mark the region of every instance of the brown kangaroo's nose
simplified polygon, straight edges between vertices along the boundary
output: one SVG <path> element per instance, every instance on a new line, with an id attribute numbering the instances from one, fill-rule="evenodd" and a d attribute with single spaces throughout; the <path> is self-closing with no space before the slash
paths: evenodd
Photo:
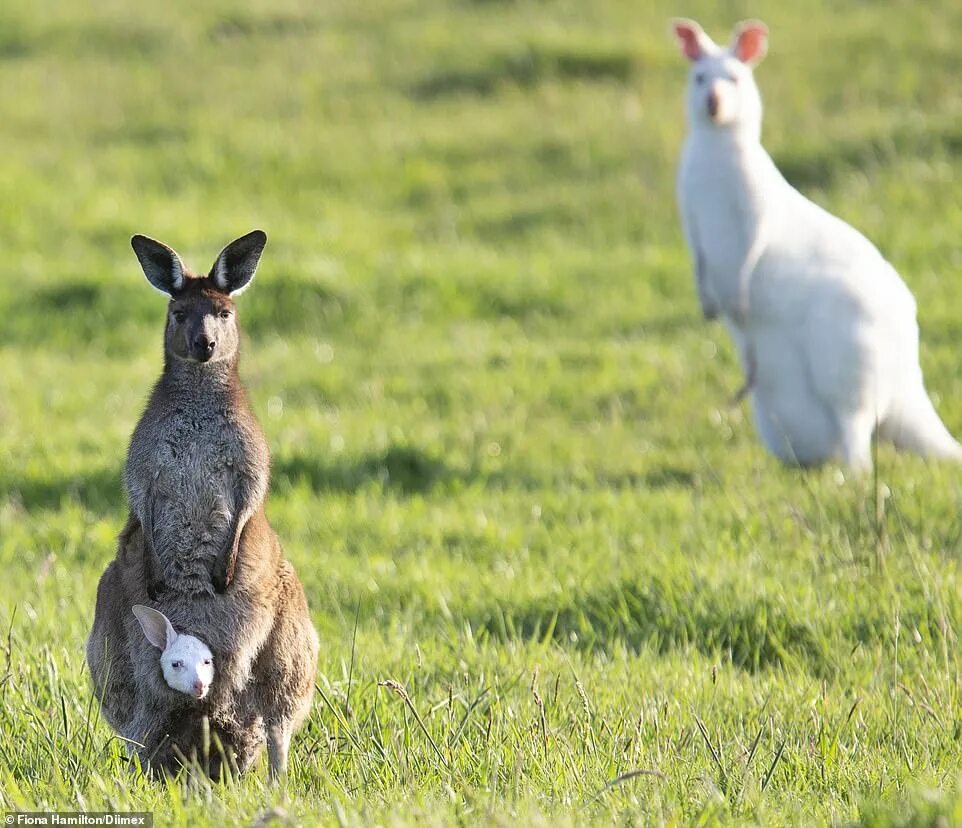
<path id="1" fill-rule="evenodd" d="M 214 347 L 217 343 L 206 334 L 197 334 L 191 346 L 191 356 L 199 362 L 207 362 L 214 354 Z"/>

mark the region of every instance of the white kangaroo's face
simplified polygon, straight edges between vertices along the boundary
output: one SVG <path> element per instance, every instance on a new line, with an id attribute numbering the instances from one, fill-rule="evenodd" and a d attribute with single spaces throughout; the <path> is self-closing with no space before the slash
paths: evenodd
<path id="1" fill-rule="evenodd" d="M 199 700 L 206 696 L 213 680 L 214 671 L 212 653 L 206 645 L 194 636 L 179 634 L 161 655 L 161 665 L 166 683 L 173 689 L 191 696 Z"/>
<path id="2" fill-rule="evenodd" d="M 165 615 L 157 610 L 141 605 L 134 605 L 131 610 L 137 618 L 147 640 L 161 651 L 160 662 L 164 678 L 169 687 L 199 700 L 203 699 L 208 693 L 214 677 L 213 655 L 205 643 L 194 636 L 177 633 Z"/>
<path id="3" fill-rule="evenodd" d="M 700 125 L 718 128 L 744 127 L 755 129 L 760 127 L 762 111 L 761 98 L 751 70 L 763 57 L 767 48 L 767 29 L 759 22 L 745 22 L 736 27 L 731 46 L 727 48 L 717 46 L 695 21 L 680 20 L 675 22 L 674 27 L 683 53 L 691 63 L 687 95 L 687 116 L 692 127 Z"/>
<path id="4" fill-rule="evenodd" d="M 761 121 L 761 99 L 750 68 L 732 56 L 722 53 L 714 56 L 707 56 L 694 63 L 690 72 L 688 91 L 688 116 L 691 123 L 702 122 L 722 127 L 740 123 L 753 124 Z"/>

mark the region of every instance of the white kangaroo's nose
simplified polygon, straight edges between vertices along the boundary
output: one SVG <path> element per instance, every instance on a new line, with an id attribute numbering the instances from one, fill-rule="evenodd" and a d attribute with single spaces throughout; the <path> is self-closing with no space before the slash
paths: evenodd
<path id="1" fill-rule="evenodd" d="M 207 685 L 203 681 L 198 679 L 194 682 L 193 687 L 195 695 L 198 699 L 203 698 L 207 691 Z"/>
<path id="2" fill-rule="evenodd" d="M 707 105 L 709 116 L 713 119 L 717 118 L 720 107 L 721 97 L 717 87 L 712 87 L 708 96 Z"/>

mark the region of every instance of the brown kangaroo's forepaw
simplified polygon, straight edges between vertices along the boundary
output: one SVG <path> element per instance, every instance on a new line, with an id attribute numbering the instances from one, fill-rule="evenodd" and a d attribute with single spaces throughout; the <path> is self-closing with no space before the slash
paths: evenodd
<path id="1" fill-rule="evenodd" d="M 227 590 L 229 583 L 226 577 L 226 573 L 216 572 L 212 577 L 212 582 L 215 592 L 222 594 Z"/>
<path id="2" fill-rule="evenodd" d="M 154 601 L 161 597 L 166 590 L 166 585 L 162 580 L 156 579 L 150 579 L 147 583 L 147 593 L 150 599 Z"/>
<path id="3" fill-rule="evenodd" d="M 224 593 L 234 580 L 235 568 L 239 550 L 241 535 L 241 528 L 236 528 L 232 533 L 231 539 L 224 551 L 215 561 L 212 576 L 212 583 L 217 593 Z"/>
<path id="4" fill-rule="evenodd" d="M 215 591 L 219 593 L 225 592 L 233 582 L 234 568 L 232 561 L 225 561 L 222 565 L 219 561 L 215 568 L 212 577 L 212 581 Z"/>

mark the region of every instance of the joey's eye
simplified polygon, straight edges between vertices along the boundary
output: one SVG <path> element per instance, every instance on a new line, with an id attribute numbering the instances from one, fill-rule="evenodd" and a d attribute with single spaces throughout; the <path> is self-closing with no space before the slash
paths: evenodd
<path id="1" fill-rule="evenodd" d="M 208 666 L 212 664 L 211 659 L 205 659 L 203 663 L 203 664 Z"/>
<path id="2" fill-rule="evenodd" d="M 706 78 L 705 72 L 699 72 L 694 75 L 695 82 L 699 85 L 703 84 Z"/>
<path id="3" fill-rule="evenodd" d="M 185 315 L 184 311 L 178 310 L 173 310 L 172 314 L 176 322 L 180 323 L 184 321 Z"/>
<path id="4" fill-rule="evenodd" d="M 232 313 L 228 310 L 224 309 L 219 312 L 218 315 L 221 319 L 228 319 Z"/>
<path id="5" fill-rule="evenodd" d="M 178 660 L 172 662 L 171 665 L 173 669 L 177 669 L 178 670 L 183 669 L 184 663 L 183 665 L 183 661 Z"/>

